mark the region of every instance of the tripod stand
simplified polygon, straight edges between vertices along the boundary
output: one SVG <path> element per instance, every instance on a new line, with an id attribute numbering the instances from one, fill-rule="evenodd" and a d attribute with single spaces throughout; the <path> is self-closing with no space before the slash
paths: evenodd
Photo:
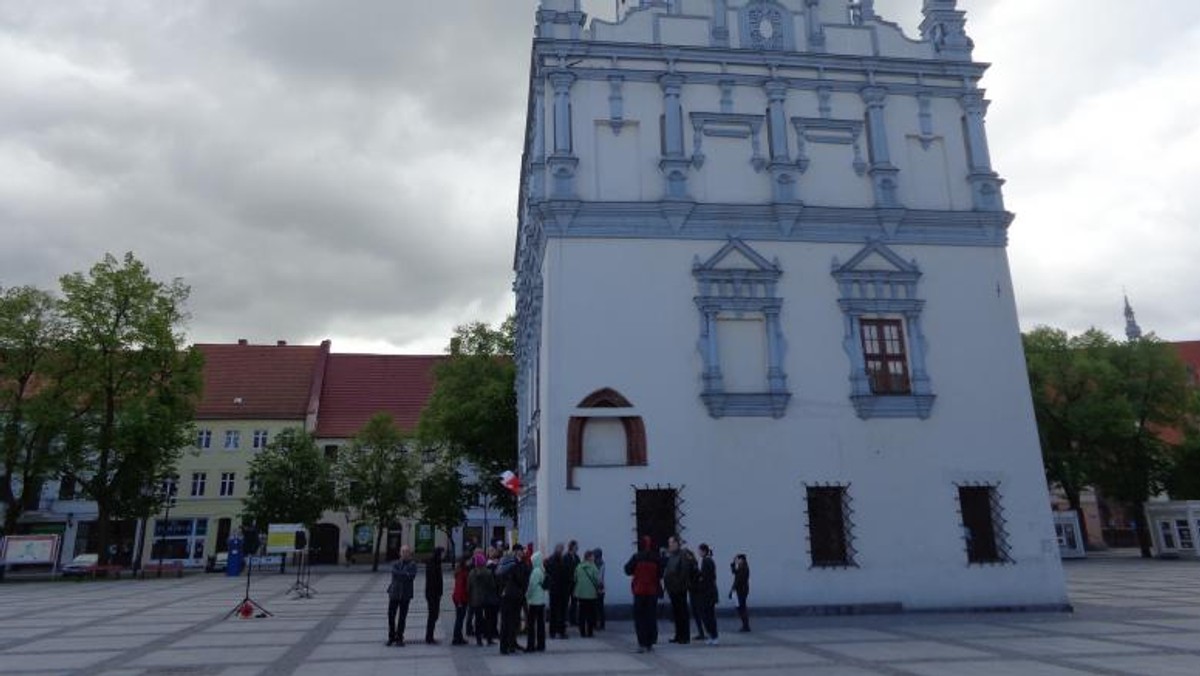
<path id="1" fill-rule="evenodd" d="M 253 566 L 252 557 L 247 556 L 246 583 L 245 593 L 243 599 L 236 604 L 226 615 L 224 619 L 228 619 L 236 614 L 248 619 L 253 615 L 256 608 L 259 613 L 256 617 L 271 617 L 274 615 L 250 596 L 250 582 Z"/>
<path id="2" fill-rule="evenodd" d="M 286 594 L 296 593 L 297 598 L 310 598 L 317 593 L 312 587 L 310 583 L 311 575 L 311 564 L 307 550 L 299 550 L 296 554 L 297 560 L 296 571 L 296 579 L 292 586 L 287 590 Z"/>

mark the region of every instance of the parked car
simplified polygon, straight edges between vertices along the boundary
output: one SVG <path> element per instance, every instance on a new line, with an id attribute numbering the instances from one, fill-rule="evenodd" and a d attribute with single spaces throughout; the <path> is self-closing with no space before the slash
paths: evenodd
<path id="1" fill-rule="evenodd" d="M 66 577 L 70 577 L 74 576 L 83 577 L 92 573 L 98 564 L 98 554 L 94 553 L 86 553 L 75 556 L 71 562 L 62 566 L 61 571 L 62 576 Z"/>

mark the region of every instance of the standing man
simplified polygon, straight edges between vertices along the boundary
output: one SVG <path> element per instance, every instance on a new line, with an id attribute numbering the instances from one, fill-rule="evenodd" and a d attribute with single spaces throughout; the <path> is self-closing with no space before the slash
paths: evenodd
<path id="1" fill-rule="evenodd" d="M 683 552 L 678 536 L 671 536 L 668 540 L 668 553 L 664 568 L 664 583 L 671 605 L 674 628 L 674 636 L 668 641 L 685 645 L 690 642 L 690 628 L 688 598 L 688 591 L 695 570 Z"/>
<path id="2" fill-rule="evenodd" d="M 435 638 L 435 631 L 440 611 L 440 603 L 444 590 L 443 581 L 442 561 L 445 549 L 441 547 L 436 547 L 426 568 L 425 587 L 424 591 L 428 610 L 428 616 L 425 637 L 425 643 L 434 645 L 438 643 Z"/>
<path id="3" fill-rule="evenodd" d="M 714 646 L 718 644 L 718 631 L 716 619 L 715 607 L 718 601 L 718 586 L 716 580 L 716 568 L 711 549 L 708 545 L 703 543 L 698 547 L 701 556 L 695 594 L 696 602 L 699 607 L 698 614 L 703 622 L 703 628 L 707 635 L 706 643 Z"/>
<path id="4" fill-rule="evenodd" d="M 524 548 L 515 543 L 511 550 L 501 561 L 497 568 L 496 575 L 500 588 L 501 606 L 500 629 L 500 653 L 506 655 L 515 653 L 520 650 L 517 640 L 520 624 L 520 613 L 525 601 L 530 575 L 524 560 Z"/>
<path id="5" fill-rule="evenodd" d="M 557 543 L 552 554 L 545 563 L 545 571 L 548 579 L 549 605 L 549 638 L 567 638 L 566 629 L 566 612 L 568 604 L 568 599 L 573 581 L 566 571 L 564 559 L 564 547 L 563 543 Z"/>
<path id="6" fill-rule="evenodd" d="M 571 581 L 569 589 L 569 602 L 567 610 L 567 620 L 571 626 L 578 626 L 579 622 L 578 615 L 578 600 L 574 592 L 574 583 L 576 570 L 581 563 L 581 559 L 578 550 L 578 542 L 572 539 L 568 544 L 567 551 L 564 557 L 564 562 L 566 574 Z"/>
<path id="7" fill-rule="evenodd" d="M 414 581 L 418 571 L 417 565 L 412 558 L 411 547 L 403 546 L 400 551 L 400 559 L 393 564 L 388 592 L 389 597 L 388 614 L 389 631 L 387 646 L 395 644 L 404 647 L 404 633 L 409 606 L 414 592 Z"/>
<path id="8" fill-rule="evenodd" d="M 661 578 L 662 574 L 661 560 L 654 548 L 652 537 L 644 536 L 639 541 L 639 549 L 624 566 L 625 573 L 631 577 L 632 592 L 634 599 L 633 612 L 639 653 L 652 651 L 658 637 L 657 616 L 656 618 L 658 600 L 662 594 Z"/>

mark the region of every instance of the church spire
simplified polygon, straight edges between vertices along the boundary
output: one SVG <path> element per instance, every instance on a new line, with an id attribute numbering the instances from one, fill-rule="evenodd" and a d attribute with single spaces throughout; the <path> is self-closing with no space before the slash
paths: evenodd
<path id="1" fill-rule="evenodd" d="M 1128 340 L 1133 341 L 1142 338 L 1142 331 L 1136 320 L 1134 311 L 1132 308 L 1126 295 L 1124 299 L 1124 314 L 1126 321 L 1125 332 Z"/>

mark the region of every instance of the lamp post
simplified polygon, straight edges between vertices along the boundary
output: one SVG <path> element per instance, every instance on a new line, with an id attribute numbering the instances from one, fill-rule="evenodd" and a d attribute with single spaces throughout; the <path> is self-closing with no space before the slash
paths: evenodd
<path id="1" fill-rule="evenodd" d="M 165 543 L 169 521 L 170 509 L 176 503 L 177 487 L 177 479 L 172 478 L 164 483 L 164 492 L 166 493 L 164 501 L 165 509 L 161 534 L 159 537 L 159 549 L 157 577 L 161 578 L 162 574 L 165 554 Z"/>

